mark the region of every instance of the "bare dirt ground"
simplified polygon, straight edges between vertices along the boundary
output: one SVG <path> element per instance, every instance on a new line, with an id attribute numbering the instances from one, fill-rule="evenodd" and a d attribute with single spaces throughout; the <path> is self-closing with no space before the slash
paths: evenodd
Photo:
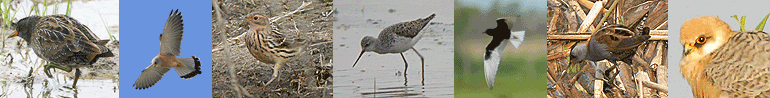
<path id="1" fill-rule="evenodd" d="M 212 7 L 212 23 L 213 27 L 212 38 L 213 70 L 212 93 L 212 97 L 239 97 L 237 92 L 231 84 L 238 84 L 246 89 L 246 92 L 257 97 L 332 97 L 332 79 L 331 75 L 332 63 L 332 29 L 331 31 L 333 17 L 331 15 L 333 9 L 331 1 L 310 0 L 306 1 L 272 0 L 219 0 L 214 2 L 221 10 L 222 20 L 218 19 L 216 9 Z M 304 2 L 312 2 L 311 4 L 294 13 L 275 21 L 271 25 L 275 31 L 283 33 L 290 39 L 295 38 L 304 39 L 315 43 L 310 43 L 305 52 L 286 64 L 280 72 L 279 78 L 269 85 L 263 85 L 272 77 L 273 65 L 261 63 L 251 56 L 245 46 L 240 46 L 244 42 L 234 43 L 228 43 L 222 40 L 236 37 L 244 33 L 249 29 L 244 18 L 248 15 L 262 15 L 268 17 L 276 17 L 283 16 L 290 12 L 297 10 Z M 234 67 L 236 76 L 237 83 L 229 82 L 233 78 L 230 74 L 230 67 Z M 222 32 L 225 33 L 226 38 L 220 38 Z M 228 48 L 230 53 L 226 53 Z M 221 22 L 224 24 L 217 24 Z"/>

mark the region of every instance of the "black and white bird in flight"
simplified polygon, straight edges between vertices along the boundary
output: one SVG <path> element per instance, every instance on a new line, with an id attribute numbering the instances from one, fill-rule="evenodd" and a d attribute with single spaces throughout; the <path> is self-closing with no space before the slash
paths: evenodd
<path id="1" fill-rule="evenodd" d="M 525 31 L 511 31 L 510 27 L 506 19 L 502 18 L 496 19 L 497 27 L 488 29 L 482 33 L 484 33 L 493 37 L 492 41 L 487 45 L 486 50 L 484 57 L 484 71 L 487 83 L 490 89 L 494 88 L 493 87 L 496 74 L 499 67 L 501 54 L 502 54 L 505 48 L 508 43 L 512 44 L 516 48 L 518 48 L 524 40 L 525 35 Z"/>

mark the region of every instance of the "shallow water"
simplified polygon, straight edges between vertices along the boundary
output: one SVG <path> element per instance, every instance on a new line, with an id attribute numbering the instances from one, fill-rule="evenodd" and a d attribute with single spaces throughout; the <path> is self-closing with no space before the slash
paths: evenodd
<path id="1" fill-rule="evenodd" d="M 334 69 L 335 83 L 333 88 L 335 97 L 452 97 L 454 88 L 453 65 L 454 40 L 453 1 L 411 1 L 407 0 L 397 1 L 389 1 L 381 0 L 379 1 L 334 1 L 336 9 L 334 28 Z M 429 16 L 432 12 L 437 15 L 421 33 L 426 33 L 414 47 L 425 59 L 424 73 L 418 56 L 411 50 L 404 52 L 404 56 L 409 66 L 405 69 L 404 62 L 399 54 L 380 54 L 368 52 L 363 55 L 354 69 L 352 66 L 361 50 L 360 41 L 364 36 L 377 36 L 381 30 L 389 26 L 400 22 L 409 21 Z"/>
<path id="2" fill-rule="evenodd" d="M 10 38 L 5 41 L 1 58 L 0 75 L 0 96 L 17 98 L 26 97 L 119 97 L 118 80 L 118 62 L 117 56 L 113 58 L 100 59 L 93 67 L 87 67 L 78 68 L 83 72 L 77 84 L 77 88 L 73 89 L 72 86 L 75 71 L 67 72 L 56 69 L 49 70 L 54 78 L 48 78 L 43 71 L 43 65 L 45 62 L 38 58 L 31 49 L 26 46 L 26 42 L 21 42 L 21 38 Z M 100 1 L 73 1 L 71 16 L 76 19 L 82 24 L 87 25 L 100 39 L 109 39 L 108 29 L 119 40 L 119 10 L 119 0 L 102 0 Z M 16 5 L 18 12 L 15 16 L 17 20 L 28 16 L 28 12 L 32 5 L 32 1 L 23 1 Z M 63 14 L 66 13 L 66 2 L 58 4 L 59 12 L 55 12 Z M 50 15 L 55 5 L 49 5 L 47 14 Z M 118 55 L 119 50 L 113 50 L 114 54 Z M 30 78 L 28 77 L 30 69 L 33 71 Z M 10 31 L 1 30 L 8 35 Z M 113 60 L 104 64 L 104 60 Z M 29 82 L 32 85 L 24 85 Z"/>

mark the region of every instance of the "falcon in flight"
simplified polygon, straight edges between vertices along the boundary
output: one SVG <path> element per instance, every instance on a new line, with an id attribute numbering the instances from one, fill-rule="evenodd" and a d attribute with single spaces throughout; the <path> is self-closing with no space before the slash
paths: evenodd
<path id="1" fill-rule="evenodd" d="M 163 31 L 160 35 L 160 52 L 157 56 L 153 58 L 150 65 L 144 69 L 139 77 L 134 84 L 135 89 L 146 89 L 152 86 L 156 83 L 162 78 L 164 74 L 170 70 L 170 68 L 174 68 L 180 77 L 184 79 L 188 79 L 193 77 L 196 75 L 201 74 L 200 68 L 201 64 L 198 58 L 194 56 L 182 58 L 177 58 L 180 54 L 180 47 L 182 38 L 183 28 L 182 18 L 181 13 L 177 11 L 172 11 L 169 16 L 167 20 Z"/>

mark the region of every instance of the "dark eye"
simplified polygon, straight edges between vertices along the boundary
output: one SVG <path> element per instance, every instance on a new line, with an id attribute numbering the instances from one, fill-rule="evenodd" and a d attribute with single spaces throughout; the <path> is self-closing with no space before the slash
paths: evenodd
<path id="1" fill-rule="evenodd" d="M 255 17 L 252 19 L 256 20 L 259 20 L 259 17 Z"/>
<path id="2" fill-rule="evenodd" d="M 697 37 L 696 43 L 697 43 L 701 44 L 705 42 L 705 38 L 703 37 L 699 37 L 698 39 Z"/>

